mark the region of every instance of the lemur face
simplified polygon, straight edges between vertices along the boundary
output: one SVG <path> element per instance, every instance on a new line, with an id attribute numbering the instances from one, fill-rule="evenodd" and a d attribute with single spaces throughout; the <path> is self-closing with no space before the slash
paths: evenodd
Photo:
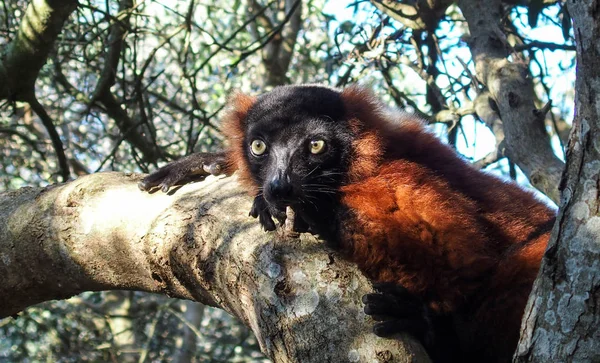
<path id="1" fill-rule="evenodd" d="M 259 97 L 248 113 L 246 120 L 245 144 L 245 155 L 252 175 L 268 203 L 280 210 L 288 206 L 312 205 L 318 209 L 319 198 L 327 198 L 337 194 L 339 186 L 343 183 L 348 167 L 352 135 L 347 122 L 344 118 L 344 105 L 338 92 L 324 87 L 306 86 L 302 87 L 278 87 L 272 92 Z"/>

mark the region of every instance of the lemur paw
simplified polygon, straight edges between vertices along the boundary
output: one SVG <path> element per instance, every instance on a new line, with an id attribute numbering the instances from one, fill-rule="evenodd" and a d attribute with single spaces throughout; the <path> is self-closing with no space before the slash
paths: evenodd
<path id="1" fill-rule="evenodd" d="M 309 225 L 300 215 L 296 214 L 295 219 L 294 217 L 293 231 L 296 232 L 301 233 L 308 232 L 312 232 L 312 231 Z"/>
<path id="2" fill-rule="evenodd" d="M 262 195 L 257 195 L 255 198 L 249 214 L 251 216 L 259 219 L 259 222 L 265 231 L 273 231 L 277 228 L 272 218 L 272 215 L 268 204 Z M 285 221 L 285 217 L 282 222 L 280 219 L 280 223 L 283 223 Z"/>
<path id="3" fill-rule="evenodd" d="M 364 305 L 364 312 L 378 322 L 373 326 L 373 332 L 380 337 L 389 337 L 398 333 L 408 333 L 417 339 L 425 346 L 431 346 L 433 339 L 433 329 L 431 321 L 431 313 L 429 307 L 418 297 L 407 290 L 403 286 L 391 283 L 374 284 L 375 289 L 379 292 L 364 295 L 362 299 Z"/>
<path id="4" fill-rule="evenodd" d="M 255 218 L 258 218 L 261 225 L 265 231 L 272 231 L 276 229 L 276 225 L 272 218 L 276 219 L 280 226 L 282 226 L 286 223 L 287 217 L 286 210 L 284 209 L 280 210 L 274 207 L 267 202 L 262 195 L 257 195 L 255 198 L 251 209 L 249 215 Z M 292 231 L 300 233 L 309 232 L 310 228 L 307 222 L 297 214 L 294 215 Z"/>
<path id="5" fill-rule="evenodd" d="M 171 162 L 148 175 L 141 180 L 138 184 L 139 189 L 143 191 L 152 191 L 158 188 L 167 194 L 170 188 L 176 185 L 183 185 L 195 181 L 201 180 L 210 175 L 218 175 L 224 173 L 226 168 L 226 158 L 224 153 L 195 153 L 181 159 Z"/>

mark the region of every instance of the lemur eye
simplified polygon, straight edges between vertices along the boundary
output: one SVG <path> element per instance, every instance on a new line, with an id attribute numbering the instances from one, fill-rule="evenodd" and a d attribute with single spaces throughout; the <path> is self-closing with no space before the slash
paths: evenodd
<path id="1" fill-rule="evenodd" d="M 256 139 L 252 141 L 251 146 L 251 150 L 254 155 L 258 156 L 262 155 L 266 151 L 267 147 L 265 143 L 261 140 L 260 139 Z"/>
<path id="2" fill-rule="evenodd" d="M 322 153 L 325 149 L 325 141 L 323 140 L 311 140 L 310 143 L 310 152 L 313 154 L 317 154 Z"/>

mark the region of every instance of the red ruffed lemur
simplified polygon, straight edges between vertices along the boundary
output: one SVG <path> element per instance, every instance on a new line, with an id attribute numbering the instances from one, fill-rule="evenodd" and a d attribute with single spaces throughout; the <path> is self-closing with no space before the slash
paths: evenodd
<path id="1" fill-rule="evenodd" d="M 406 331 L 421 340 L 434 361 L 477 362 L 510 362 L 518 340 L 521 318 L 556 216 L 554 210 L 520 187 L 474 168 L 453 150 L 425 129 L 421 121 L 406 113 L 389 111 L 365 89 L 355 86 L 341 91 L 321 86 L 305 85 L 279 87 L 256 98 L 237 93 L 232 99 L 222 127 L 229 143 L 229 151 L 217 154 L 194 154 L 169 164 L 143 179 L 139 187 L 144 190 L 159 188 L 165 191 L 200 174 L 238 171 L 240 181 L 255 198 L 250 214 L 268 231 L 276 228 L 273 218 L 283 224 L 287 205 L 295 211 L 295 229 L 315 233 L 357 265 L 376 285 L 378 293 L 364 295 L 365 311 L 376 320 L 374 333 L 384 337 Z"/>

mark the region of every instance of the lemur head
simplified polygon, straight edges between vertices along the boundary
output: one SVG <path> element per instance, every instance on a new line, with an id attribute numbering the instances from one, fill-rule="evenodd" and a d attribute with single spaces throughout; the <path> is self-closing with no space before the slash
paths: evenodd
<path id="1" fill-rule="evenodd" d="M 287 205 L 319 204 L 318 198 L 328 198 L 338 193 L 339 187 L 362 172 L 365 163 L 376 162 L 381 152 L 379 145 L 369 145 L 378 142 L 373 132 L 366 127 L 360 115 L 364 108 L 372 106 L 370 95 L 355 87 L 342 92 L 326 87 L 306 85 L 277 87 L 273 91 L 254 98 L 237 93 L 230 101 L 230 109 L 224 129 L 230 143 L 232 162 L 236 163 L 242 180 L 256 192 L 262 192 L 267 202 L 279 209 Z"/>

